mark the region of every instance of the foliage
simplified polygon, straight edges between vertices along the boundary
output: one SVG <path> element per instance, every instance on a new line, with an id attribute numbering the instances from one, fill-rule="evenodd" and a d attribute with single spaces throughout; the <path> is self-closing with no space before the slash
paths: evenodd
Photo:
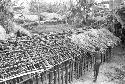
<path id="1" fill-rule="evenodd" d="M 6 0 L 2 1 L 2 3 L 0 4 L 1 8 L 1 11 L 2 15 L 1 13 L 2 17 L 0 18 L 1 22 L 0 23 L 6 31 L 7 34 L 9 34 L 13 32 L 13 33 L 17 33 L 19 31 L 21 33 L 23 33 L 29 36 L 31 36 L 30 32 L 19 25 L 15 24 L 15 22 L 13 22 L 13 11 L 11 6 L 13 5 L 11 2 L 11 0 Z"/>
<path id="2" fill-rule="evenodd" d="M 34 1 L 31 1 L 30 4 L 30 10 L 29 8 L 30 12 L 34 13 L 38 13 L 39 10 L 38 3 Z M 45 9 L 45 8 L 44 7 L 44 9 Z"/>
<path id="3" fill-rule="evenodd" d="M 69 12 L 70 14 L 67 16 L 67 18 L 69 21 L 66 22 L 72 22 L 71 24 L 76 25 L 76 26 L 81 26 L 83 23 L 85 25 L 87 24 L 88 16 L 89 16 L 88 13 L 90 13 L 90 9 L 93 4 L 93 3 L 88 3 L 86 0 L 77 0 L 77 4 L 76 5 L 72 4 L 72 2 L 70 2 L 71 3 L 70 8 L 69 10 L 70 12 Z M 70 21 L 71 20 L 71 21 Z"/>
<path id="4" fill-rule="evenodd" d="M 10 25 L 10 23 L 9 25 L 7 21 L 12 19 L 13 15 L 12 10 L 11 8 L 12 4 L 10 0 L 5 0 L 3 1 L 2 1 L 0 5 L 1 11 L 0 10 L 1 14 L 0 21 L 0 25 L 2 25 L 5 29 L 7 34 L 8 32 L 9 34 L 10 29 L 8 28 Z"/>
<path id="5" fill-rule="evenodd" d="M 34 2 L 36 1 L 31 1 L 30 4 L 30 9 L 29 9 L 31 13 L 37 13 L 39 9 L 40 13 L 42 12 L 55 13 L 64 14 L 65 11 L 66 13 L 67 8 L 68 8 L 66 4 L 65 3 L 61 4 L 62 3 L 55 3 L 53 4 L 49 3 L 51 4 L 47 3 L 43 2 L 45 3 Z M 39 3 L 39 7 L 38 5 Z"/>

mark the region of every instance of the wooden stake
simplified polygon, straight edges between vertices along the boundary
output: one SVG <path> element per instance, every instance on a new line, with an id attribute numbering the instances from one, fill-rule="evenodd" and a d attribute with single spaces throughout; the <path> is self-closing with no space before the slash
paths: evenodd
<path id="1" fill-rule="evenodd" d="M 67 62 L 65 62 L 65 71 L 66 69 L 65 78 L 65 84 L 68 84 L 68 71 L 67 66 Z"/>

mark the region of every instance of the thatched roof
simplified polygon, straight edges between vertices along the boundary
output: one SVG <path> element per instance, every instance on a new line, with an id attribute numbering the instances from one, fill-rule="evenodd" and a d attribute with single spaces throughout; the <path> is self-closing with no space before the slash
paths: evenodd
<path id="1" fill-rule="evenodd" d="M 98 48 L 100 48 L 98 49 L 102 52 L 108 48 L 109 46 L 113 47 L 118 44 L 118 43 L 120 40 L 118 37 L 114 36 L 111 32 L 106 29 L 91 29 L 87 31 L 86 31 L 83 33 L 77 34 L 73 34 L 71 38 L 72 42 L 73 42 L 79 45 L 88 50 L 92 52 L 95 52 L 97 47 Z"/>

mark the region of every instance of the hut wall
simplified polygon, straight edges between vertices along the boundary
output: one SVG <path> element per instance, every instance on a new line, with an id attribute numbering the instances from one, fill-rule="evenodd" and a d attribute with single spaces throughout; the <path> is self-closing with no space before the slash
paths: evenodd
<path id="1" fill-rule="evenodd" d="M 77 58 L 76 56 L 74 61 L 70 59 L 60 64 L 56 65 L 53 67 L 49 69 L 45 70 L 41 72 L 37 72 L 27 75 L 18 77 L 8 80 L 0 81 L 0 84 L 70 84 L 75 80 L 79 79 L 79 78 L 84 76 L 85 73 L 92 69 L 93 69 L 93 67 L 95 63 L 96 62 L 95 57 L 94 55 L 88 58 L 87 56 L 83 56 L 79 55 Z M 100 54 L 102 62 L 103 63 L 107 61 L 111 58 L 111 48 L 108 48 L 104 54 Z"/>

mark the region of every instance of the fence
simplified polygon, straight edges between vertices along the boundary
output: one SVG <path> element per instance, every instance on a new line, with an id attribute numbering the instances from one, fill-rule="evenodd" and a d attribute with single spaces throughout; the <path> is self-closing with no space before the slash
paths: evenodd
<path id="1" fill-rule="evenodd" d="M 0 84 L 68 84 L 72 83 L 74 79 L 80 79 L 78 78 L 83 77 L 86 72 L 92 69 L 96 61 L 95 58 L 94 54 L 93 54 L 89 56 L 85 54 L 84 55 L 84 56 L 79 55 L 79 56 L 74 58 L 74 60 L 70 59 L 67 60 L 59 64 L 45 70 L 33 71 L 35 72 L 24 74 L 26 75 L 22 75 L 8 79 L 4 80 L 0 80 Z M 104 54 L 99 54 L 101 55 L 101 59 L 102 63 L 108 61 L 106 60 L 110 59 L 111 55 L 111 48 L 108 48 Z"/>

